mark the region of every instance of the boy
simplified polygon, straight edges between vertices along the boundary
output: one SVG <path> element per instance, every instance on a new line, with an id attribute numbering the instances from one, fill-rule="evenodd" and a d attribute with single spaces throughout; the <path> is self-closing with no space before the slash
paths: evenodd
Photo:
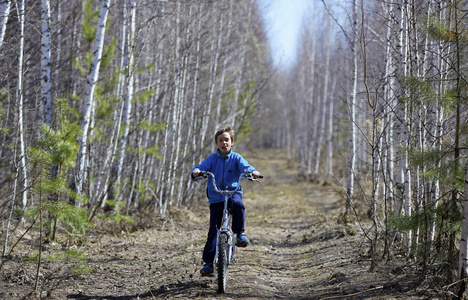
<path id="1" fill-rule="evenodd" d="M 211 155 L 200 164 L 195 167 L 191 173 L 191 179 L 197 181 L 202 179 L 199 175 L 201 171 L 208 171 L 213 173 L 220 188 L 232 190 L 236 188 L 238 179 L 243 172 L 247 169 L 251 171 L 254 178 L 258 178 L 261 174 L 247 162 L 240 154 L 233 152 L 231 148 L 234 143 L 235 132 L 228 126 L 218 129 L 215 135 L 215 143 L 217 147 L 217 151 Z M 213 263 L 215 255 L 217 230 L 221 223 L 224 206 L 224 200 L 223 196 L 215 191 L 211 180 L 207 180 L 207 194 L 210 205 L 210 222 L 208 235 L 203 254 L 204 267 L 200 270 L 201 276 L 213 276 Z M 233 217 L 232 224 L 232 230 L 237 236 L 236 246 L 240 247 L 246 247 L 250 242 L 244 232 L 245 210 L 242 200 L 242 189 L 229 199 L 229 203 Z"/>

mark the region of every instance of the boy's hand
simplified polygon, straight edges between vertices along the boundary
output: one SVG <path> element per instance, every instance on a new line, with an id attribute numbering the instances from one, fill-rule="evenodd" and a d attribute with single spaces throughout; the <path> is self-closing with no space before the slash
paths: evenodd
<path id="1" fill-rule="evenodd" d="M 199 175 L 200 171 L 198 170 L 194 170 L 192 173 L 193 178 L 197 178 Z"/>
<path id="2" fill-rule="evenodd" d="M 260 173 L 257 171 L 253 171 L 255 172 L 252 172 L 253 177 L 256 179 L 258 179 L 260 177 Z"/>

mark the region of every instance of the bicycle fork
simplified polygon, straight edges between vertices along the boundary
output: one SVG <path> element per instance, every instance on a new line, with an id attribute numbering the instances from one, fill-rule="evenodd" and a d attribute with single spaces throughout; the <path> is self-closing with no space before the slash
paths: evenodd
<path id="1" fill-rule="evenodd" d="M 215 256 L 215 263 L 218 264 L 218 255 L 220 247 L 227 249 L 227 265 L 231 265 L 233 261 L 235 247 L 235 243 L 233 240 L 233 235 L 230 229 L 230 225 L 232 221 L 232 217 L 229 214 L 225 208 L 225 214 L 222 220 L 222 227 L 218 230 L 217 234 L 217 238 Z M 220 237 L 223 236 L 223 238 Z"/>
<path id="2" fill-rule="evenodd" d="M 228 265 L 231 265 L 234 259 L 235 245 L 233 241 L 233 235 L 228 231 L 219 231 L 217 235 L 217 239 L 215 255 L 215 264 L 219 263 L 218 262 L 218 255 L 220 247 L 224 247 L 227 245 L 229 247 L 226 247 L 228 250 L 227 261 Z M 220 239 L 221 235 L 223 235 L 227 237 L 227 238 Z"/>

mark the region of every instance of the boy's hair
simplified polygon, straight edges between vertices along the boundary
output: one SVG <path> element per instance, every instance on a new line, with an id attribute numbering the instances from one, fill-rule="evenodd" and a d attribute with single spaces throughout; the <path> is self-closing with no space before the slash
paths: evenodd
<path id="1" fill-rule="evenodd" d="M 229 126 L 225 126 L 223 127 L 218 129 L 215 135 L 215 143 L 217 142 L 217 138 L 221 135 L 227 132 L 228 133 L 229 133 L 231 138 L 231 142 L 234 143 L 235 131 Z"/>

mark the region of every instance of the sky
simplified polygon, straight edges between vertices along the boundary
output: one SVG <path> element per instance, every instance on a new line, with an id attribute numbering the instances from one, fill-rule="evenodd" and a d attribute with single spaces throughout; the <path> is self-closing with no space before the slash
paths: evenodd
<path id="1" fill-rule="evenodd" d="M 297 49 L 300 33 L 300 29 L 304 24 L 304 16 L 307 11 L 308 4 L 313 0 L 257 0 L 264 21 L 268 39 L 274 63 L 279 69 L 287 69 L 293 65 L 296 59 Z"/>

